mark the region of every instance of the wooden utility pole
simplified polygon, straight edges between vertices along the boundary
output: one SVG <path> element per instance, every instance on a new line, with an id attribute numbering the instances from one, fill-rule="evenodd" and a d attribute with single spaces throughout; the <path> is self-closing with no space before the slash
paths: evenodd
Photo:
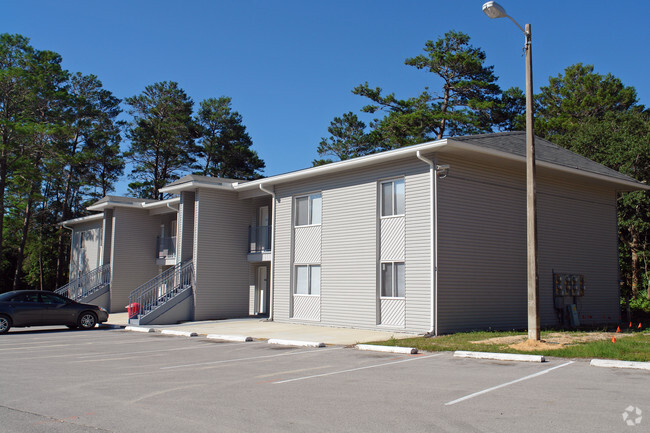
<path id="1" fill-rule="evenodd" d="M 528 339 L 533 340 L 540 340 L 539 295 L 539 284 L 537 254 L 536 178 L 534 133 L 532 67 L 531 25 L 526 23 L 525 28 L 526 43 L 525 47 L 526 55 L 526 181 L 527 211 L 527 251 L 528 313 Z"/>

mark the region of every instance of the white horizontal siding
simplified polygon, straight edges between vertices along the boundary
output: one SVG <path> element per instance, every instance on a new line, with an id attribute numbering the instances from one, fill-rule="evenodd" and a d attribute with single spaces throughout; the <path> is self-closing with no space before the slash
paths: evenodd
<path id="1" fill-rule="evenodd" d="M 305 181 L 276 187 L 277 200 L 276 211 L 276 236 L 274 262 L 274 319 L 280 321 L 290 321 L 292 243 L 291 229 L 292 196 L 321 190 L 323 201 L 321 236 L 321 323 L 327 325 L 377 329 L 379 322 L 378 277 L 379 244 L 378 239 L 379 223 L 377 202 L 378 198 L 378 180 L 406 176 L 406 204 L 405 235 L 407 299 L 413 298 L 412 314 L 407 300 L 406 329 L 425 330 L 429 319 L 428 313 L 430 286 L 429 280 L 428 217 L 426 213 L 429 205 L 428 199 L 409 195 L 423 192 L 428 193 L 428 166 L 414 158 L 414 160 L 397 164 L 386 164 L 349 173 L 318 177 Z M 426 299 L 426 305 L 418 307 L 417 302 L 422 299 Z M 409 256 L 409 238 L 413 244 Z M 409 316 L 414 324 L 409 325 Z M 409 235 L 409 229 L 415 232 Z"/>
<path id="2" fill-rule="evenodd" d="M 456 159 L 447 159 L 452 167 L 448 177 L 439 181 L 439 272 L 438 307 L 440 332 L 493 328 L 523 328 L 527 327 L 526 227 L 525 173 L 521 170 Z M 601 190 L 595 185 L 582 185 L 574 179 L 560 181 L 557 176 L 550 177 L 543 170 L 538 175 L 538 252 L 540 295 L 540 314 L 543 327 L 558 324 L 552 298 L 552 269 L 588 274 L 593 292 L 583 299 L 583 309 L 614 316 L 617 308 L 617 293 L 616 222 L 613 191 Z"/>
<path id="3" fill-rule="evenodd" d="M 249 311 L 249 281 L 250 265 L 247 258 L 247 243 L 250 215 L 254 210 L 250 200 L 240 200 L 235 192 L 204 189 L 199 189 L 196 193 L 195 216 L 195 246 L 194 257 L 196 281 L 195 300 L 195 320 L 203 320 L 247 316 Z"/>
<path id="4" fill-rule="evenodd" d="M 111 312 L 124 311 L 129 299 L 129 293 L 158 274 L 160 270 L 156 263 L 155 255 L 156 245 L 156 238 L 160 233 L 160 215 L 151 215 L 143 209 L 116 208 L 113 213 L 113 230 L 111 266 Z"/>

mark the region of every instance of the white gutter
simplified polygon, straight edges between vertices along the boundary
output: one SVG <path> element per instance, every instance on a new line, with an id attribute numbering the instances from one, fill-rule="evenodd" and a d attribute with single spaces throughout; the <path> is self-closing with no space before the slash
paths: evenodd
<path id="1" fill-rule="evenodd" d="M 269 190 L 265 189 L 263 185 L 259 183 L 259 189 L 264 192 L 272 196 L 272 222 L 271 257 L 271 261 L 269 283 L 269 320 L 273 321 L 274 283 L 274 257 L 276 238 L 276 217 L 275 213 L 276 209 L 276 196 L 274 192 Z"/>
<path id="2" fill-rule="evenodd" d="M 65 229 L 74 230 L 71 228 L 66 226 L 65 224 L 78 224 L 87 222 L 97 220 L 103 219 L 103 213 L 99 213 L 101 214 L 96 214 L 64 221 L 57 224 L 67 228 Z"/>
<path id="3" fill-rule="evenodd" d="M 228 190 L 232 191 L 238 182 L 233 182 L 213 183 L 195 180 L 190 181 L 181 183 L 174 185 L 164 187 L 159 190 L 162 193 L 178 193 L 185 190 L 192 189 L 200 188 L 213 189 Z"/>
<path id="4" fill-rule="evenodd" d="M 176 197 L 165 200 L 164 200 L 153 202 L 142 202 L 141 207 L 145 208 L 149 208 L 162 207 L 165 205 L 169 208 L 177 211 L 178 209 L 173 208 L 169 207 L 169 205 L 174 204 L 179 204 L 180 202 L 180 197 Z"/>
<path id="5" fill-rule="evenodd" d="M 429 165 L 429 171 L 431 191 L 430 198 L 430 221 L 431 243 L 430 265 L 431 269 L 431 284 L 430 305 L 431 317 L 429 334 L 438 335 L 438 328 L 437 321 L 438 317 L 437 310 L 437 255 L 437 177 L 436 164 L 432 161 L 422 156 L 419 150 L 415 153 L 417 158 Z"/>

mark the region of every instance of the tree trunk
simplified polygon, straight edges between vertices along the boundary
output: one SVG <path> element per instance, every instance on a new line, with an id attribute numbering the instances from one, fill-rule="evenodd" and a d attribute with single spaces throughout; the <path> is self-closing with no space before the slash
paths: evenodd
<path id="1" fill-rule="evenodd" d="M 64 259 L 64 249 L 66 244 L 65 239 L 65 229 L 61 228 L 58 241 L 57 250 L 57 265 L 55 281 L 55 285 L 57 288 L 61 286 L 63 282 L 64 267 L 66 262 Z M 74 167 L 71 163 L 66 181 L 66 185 L 62 207 L 62 221 L 65 221 L 69 219 L 71 215 L 70 208 L 70 203 L 71 187 Z M 76 152 L 76 143 L 73 149 L 73 156 Z"/>
<path id="2" fill-rule="evenodd" d="M 0 157 L 0 262 L 2 261 L 3 255 L 3 246 L 4 242 L 3 235 L 4 224 L 5 210 L 5 193 L 7 177 L 7 160 L 3 150 L 3 153 Z"/>
<path id="3" fill-rule="evenodd" d="M 640 262 L 639 257 L 640 239 L 640 235 L 638 231 L 635 226 L 630 226 L 629 229 L 631 236 L 631 241 L 630 245 L 631 253 L 631 287 L 633 298 L 637 298 L 639 289 L 640 275 Z"/>
<path id="4" fill-rule="evenodd" d="M 31 186 L 29 195 L 27 199 L 27 204 L 25 212 L 25 216 L 23 226 L 21 233 L 21 241 L 18 250 L 15 274 L 13 284 L 13 290 L 19 290 L 18 286 L 22 277 L 22 266 L 24 259 L 25 248 L 29 231 L 29 227 L 31 219 L 31 215 L 33 210 L 33 196 L 35 192 L 37 183 L 35 181 Z"/>

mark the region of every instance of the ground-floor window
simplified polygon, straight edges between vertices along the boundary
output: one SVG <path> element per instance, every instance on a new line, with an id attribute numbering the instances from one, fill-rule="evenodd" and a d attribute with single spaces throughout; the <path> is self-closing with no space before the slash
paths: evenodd
<path id="1" fill-rule="evenodd" d="M 403 298 L 405 295 L 405 262 L 381 262 L 381 297 L 392 297 Z"/>
<path id="2" fill-rule="evenodd" d="M 295 283 L 294 292 L 295 294 L 310 295 L 320 295 L 320 265 L 295 265 Z"/>

